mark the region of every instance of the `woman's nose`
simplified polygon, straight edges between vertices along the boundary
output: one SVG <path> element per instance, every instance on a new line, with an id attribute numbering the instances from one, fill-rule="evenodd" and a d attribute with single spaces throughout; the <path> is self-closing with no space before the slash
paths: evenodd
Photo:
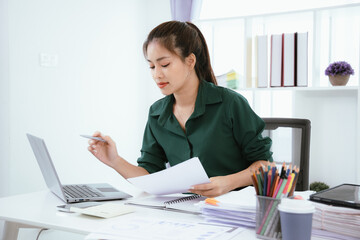
<path id="1" fill-rule="evenodd" d="M 155 68 L 153 71 L 153 79 L 161 79 L 163 77 L 163 73 L 161 69 L 159 68 Z"/>

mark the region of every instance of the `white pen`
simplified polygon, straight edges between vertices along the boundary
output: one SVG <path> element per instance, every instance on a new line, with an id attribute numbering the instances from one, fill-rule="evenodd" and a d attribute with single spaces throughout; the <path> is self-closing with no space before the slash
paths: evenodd
<path id="1" fill-rule="evenodd" d="M 96 140 L 104 142 L 106 142 L 103 138 L 90 136 L 91 135 L 79 135 L 82 137 Z"/>

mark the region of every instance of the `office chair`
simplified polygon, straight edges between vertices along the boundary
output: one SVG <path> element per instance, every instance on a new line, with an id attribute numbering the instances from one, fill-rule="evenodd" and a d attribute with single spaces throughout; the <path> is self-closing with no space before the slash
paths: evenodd
<path id="1" fill-rule="evenodd" d="M 300 191 L 309 190 L 309 162 L 310 144 L 311 122 L 307 119 L 285 118 L 262 118 L 265 123 L 265 128 L 262 136 L 267 136 L 271 138 L 273 143 L 271 149 L 273 153 L 273 159 L 277 166 L 281 166 L 283 163 L 295 165 L 300 168 L 300 170 L 295 190 Z"/>

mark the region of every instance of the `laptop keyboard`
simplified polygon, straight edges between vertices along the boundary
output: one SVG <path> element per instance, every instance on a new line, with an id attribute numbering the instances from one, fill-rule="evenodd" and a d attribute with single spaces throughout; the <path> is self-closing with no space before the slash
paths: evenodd
<path id="1" fill-rule="evenodd" d="M 63 188 L 64 191 L 66 196 L 72 198 L 81 198 L 98 197 L 102 197 L 103 195 L 99 193 L 92 190 L 92 189 L 85 185 L 67 185 L 63 186 Z"/>

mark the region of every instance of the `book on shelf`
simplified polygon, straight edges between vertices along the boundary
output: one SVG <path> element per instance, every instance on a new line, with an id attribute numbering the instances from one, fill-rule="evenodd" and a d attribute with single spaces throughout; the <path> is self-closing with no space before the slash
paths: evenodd
<path id="1" fill-rule="evenodd" d="M 270 72 L 270 86 L 273 87 L 279 87 L 283 86 L 282 79 L 282 35 L 280 34 L 274 34 L 272 35 L 271 36 L 271 51 Z"/>
<path id="2" fill-rule="evenodd" d="M 299 86 L 304 87 L 308 86 L 308 32 L 303 32 L 305 33 L 297 33 L 296 43 L 297 45 L 296 51 L 297 55 L 297 60 L 296 69 L 297 77 L 296 75 L 297 82 L 296 86 Z"/>
<path id="3" fill-rule="evenodd" d="M 296 61 L 296 52 L 295 43 L 296 39 L 295 37 L 295 33 L 283 33 L 282 35 L 283 47 L 283 51 L 282 56 L 283 54 L 282 65 L 283 63 L 282 72 L 282 80 L 283 86 L 287 87 L 291 87 L 295 86 L 296 78 L 296 73 L 295 75 L 296 69 L 295 65 Z"/>
<path id="4" fill-rule="evenodd" d="M 141 198 L 135 199 L 131 199 L 125 202 L 125 204 L 153 208 L 167 210 L 177 211 L 181 212 L 190 213 L 200 214 L 201 212 L 200 208 L 197 205 L 199 202 L 205 200 L 206 198 L 202 196 L 195 194 L 169 194 L 171 195 L 153 196 L 153 195 Z"/>
<path id="5" fill-rule="evenodd" d="M 256 36 L 256 59 L 257 79 L 257 87 L 261 88 L 265 88 L 268 87 L 268 62 L 267 39 L 267 35 Z"/>
<path id="6" fill-rule="evenodd" d="M 245 72 L 246 80 L 246 86 L 247 88 L 251 88 L 252 86 L 252 38 L 247 38 L 246 43 L 246 74 Z"/>

